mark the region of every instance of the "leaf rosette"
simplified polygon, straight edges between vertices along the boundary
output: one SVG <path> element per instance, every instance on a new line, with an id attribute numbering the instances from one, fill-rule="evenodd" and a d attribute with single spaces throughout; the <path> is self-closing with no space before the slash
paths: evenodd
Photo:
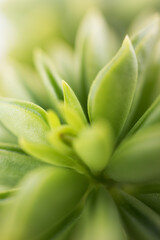
<path id="1" fill-rule="evenodd" d="M 0 191 L 1 231 L 3 240 L 56 239 L 60 236 L 64 239 L 82 240 L 97 239 L 101 240 L 142 239 L 159 239 L 160 231 L 159 202 L 160 180 L 160 105 L 159 96 L 146 111 L 142 111 L 138 120 L 136 119 L 141 93 L 145 91 L 145 83 L 147 67 L 150 63 L 151 48 L 157 43 L 159 31 L 159 19 L 155 18 L 152 23 L 140 31 L 131 40 L 127 35 L 120 48 L 112 59 L 108 61 L 113 55 L 108 43 L 111 38 L 110 30 L 99 13 L 93 11 L 86 17 L 81 26 L 76 44 L 75 59 L 76 64 L 68 64 L 73 67 L 72 77 L 78 75 L 77 79 L 68 81 L 67 73 L 55 71 L 54 62 L 41 51 L 36 51 L 35 58 L 36 66 L 41 78 L 42 85 L 45 90 L 47 108 L 40 107 L 42 100 L 40 95 L 40 101 L 27 101 L 10 98 L 0 97 L 0 119 L 2 134 L 0 149 Z M 98 35 L 92 30 L 96 19 Z M 27 88 L 31 95 L 31 84 Z M 61 74 L 66 77 L 66 81 L 62 80 Z M 109 54 L 105 59 L 104 51 Z M 101 41 L 99 36 L 108 41 Z M 76 223 L 77 216 L 81 216 Z M 83 207 L 85 211 L 81 214 Z"/>

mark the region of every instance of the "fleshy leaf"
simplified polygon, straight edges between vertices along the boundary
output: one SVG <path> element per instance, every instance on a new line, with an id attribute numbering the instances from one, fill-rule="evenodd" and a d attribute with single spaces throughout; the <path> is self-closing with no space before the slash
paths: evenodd
<path id="1" fill-rule="evenodd" d="M 53 65 L 51 61 L 43 52 L 39 50 L 39 51 L 36 52 L 35 57 L 35 62 L 38 70 L 40 74 L 45 87 L 51 100 L 51 102 L 54 108 L 57 110 L 57 101 L 63 99 L 63 95 L 61 85 L 61 78 L 55 70 Z"/>
<path id="2" fill-rule="evenodd" d="M 62 81 L 63 87 L 64 101 L 64 105 L 74 110 L 77 114 L 83 123 L 86 124 L 87 122 L 87 121 L 82 108 L 79 101 L 73 91 L 68 84 L 64 81 Z"/>
<path id="3" fill-rule="evenodd" d="M 139 240 L 143 239 L 147 240 L 154 239 L 152 240 L 157 240 L 159 239 L 160 231 L 160 217 L 157 213 L 137 199 L 121 191 L 118 191 L 119 199 L 118 204 L 124 218 L 124 222 L 126 223 L 126 227 L 127 227 L 129 236 L 133 236 L 133 239 Z"/>
<path id="4" fill-rule="evenodd" d="M 60 126 L 61 124 L 60 120 L 55 112 L 51 110 L 48 110 L 47 112 L 47 116 L 48 122 L 50 126 L 51 129 L 53 129 Z"/>
<path id="5" fill-rule="evenodd" d="M 74 137 L 75 139 L 76 134 L 76 131 L 71 127 L 67 125 L 62 125 L 54 130 L 52 130 L 48 135 L 48 137 L 47 137 L 50 143 L 53 147 L 55 149 L 60 152 L 63 152 L 65 154 L 69 154 L 73 152 L 72 145 L 72 141 Z"/>
<path id="6" fill-rule="evenodd" d="M 59 105 L 61 112 L 66 122 L 72 127 L 77 131 L 75 132 L 80 132 L 86 125 L 80 116 L 77 112 L 77 111 L 67 105 L 62 104 L 60 105 Z"/>
<path id="7" fill-rule="evenodd" d="M 160 157 L 159 159 L 160 153 L 160 124 L 143 129 L 132 136 L 126 139 L 118 148 L 112 157 L 108 166 L 106 170 L 106 175 L 117 181 L 124 182 L 134 183 L 147 182 L 145 183 L 155 180 L 160 180 Z"/>
<path id="8" fill-rule="evenodd" d="M 152 22 L 151 24 L 150 24 L 135 35 L 132 39 L 132 43 L 134 47 L 137 58 L 138 64 L 138 79 L 135 94 L 133 101 L 132 107 L 131 108 L 129 117 L 126 123 L 125 130 L 125 132 L 137 121 L 140 116 L 139 117 L 138 110 L 138 106 L 141 96 L 145 83 L 145 76 L 148 64 L 151 59 L 151 55 L 153 51 L 154 46 L 156 43 L 160 29 L 160 24 L 159 17 L 156 17 Z"/>
<path id="9" fill-rule="evenodd" d="M 90 168 L 93 173 L 98 173 L 102 171 L 106 166 L 109 160 L 109 158 L 112 152 L 114 144 L 114 138 L 112 130 L 109 125 L 105 122 L 101 121 L 103 122 L 99 122 L 95 123 L 91 126 L 86 127 L 74 141 L 73 144 L 76 151 L 76 152 L 85 164 Z"/>
<path id="10" fill-rule="evenodd" d="M 81 24 L 77 35 L 76 46 L 77 68 L 77 74 L 79 77 L 79 88 L 81 89 L 81 93 L 85 98 L 89 90 L 90 86 L 99 70 L 104 66 L 113 55 L 115 48 L 116 43 L 112 33 L 103 16 L 97 9 L 91 9 L 84 18 Z"/>
<path id="11" fill-rule="evenodd" d="M 100 240 L 126 240 L 125 232 L 122 228 L 121 220 L 115 204 L 107 190 L 103 188 L 99 188 L 97 192 L 92 193 L 79 220 L 75 226 L 75 229 L 73 235 L 71 239 L 78 240 L 91 240 L 89 239 L 95 240 L 99 239 Z M 115 231 L 115 227 L 116 225 L 116 229 Z"/>
<path id="12" fill-rule="evenodd" d="M 45 240 L 45 234 L 53 228 L 62 221 L 66 217 L 73 212 L 78 205 L 82 200 L 88 188 L 89 183 L 87 178 L 83 175 L 79 174 L 72 170 L 61 168 L 51 168 L 44 168 L 32 173 L 20 184 L 24 187 L 22 189 L 16 197 L 16 199 L 10 207 L 5 214 L 3 229 L 3 233 L 1 230 L 1 237 L 4 239 L 28 240 L 29 239 L 40 238 L 41 240 L 41 235 L 44 235 Z M 16 227 L 18 221 L 20 227 Z"/>
<path id="13" fill-rule="evenodd" d="M 20 142 L 20 144 L 23 150 L 32 156 L 37 158 L 45 162 L 52 164 L 56 166 L 73 168 L 77 170 L 79 169 L 79 166 L 77 162 L 71 158 L 68 157 L 64 155 L 59 151 L 59 152 L 53 148 L 47 145 L 45 145 L 29 142 L 23 139 L 21 139 Z"/>
<path id="14" fill-rule="evenodd" d="M 4 126 L 0 121 L 0 142 L 9 143 L 16 143 L 17 141 L 16 137 L 5 127 Z"/>
<path id="15" fill-rule="evenodd" d="M 131 105 L 135 90 L 137 77 L 137 62 L 134 50 L 130 41 L 128 37 L 126 37 L 121 48 L 117 54 L 113 59 L 107 66 L 103 68 L 97 76 L 91 88 L 88 101 L 88 110 L 91 122 L 99 119 L 104 119 L 108 121 L 111 125 L 114 131 L 116 136 L 118 136 L 122 129 L 128 115 Z"/>
<path id="16" fill-rule="evenodd" d="M 159 206 L 160 198 L 160 192 L 156 193 L 143 193 L 136 195 L 136 199 L 137 198 L 145 204 L 151 208 L 159 214 L 160 214 L 160 204 Z"/>
<path id="17" fill-rule="evenodd" d="M 129 135 L 131 135 L 138 131 L 144 129 L 142 128 L 147 127 L 151 125 L 156 125 L 154 124 L 160 123 L 160 95 L 151 106 L 139 120 L 131 130 L 129 133 Z"/>
<path id="18" fill-rule="evenodd" d="M 31 103 L 22 101 L 5 98 L 0 98 L 0 120 L 6 128 L 8 128 L 15 136 L 19 137 L 23 137 L 27 140 L 41 143 L 46 142 L 45 136 L 47 131 L 50 129 L 47 120 L 46 113 L 43 109 L 36 105 Z"/>
<path id="19" fill-rule="evenodd" d="M 37 160 L 36 159 L 26 155 L 19 147 L 15 145 L 1 144 L 0 145 L 0 184 L 1 186 L 5 186 L 10 188 L 15 186 L 28 172 L 36 168 L 45 166 L 45 164 Z"/>
<path id="20" fill-rule="evenodd" d="M 50 49 L 49 47 L 49 53 L 58 72 L 62 78 L 63 79 L 75 90 L 78 88 L 77 83 L 77 81 L 75 81 L 76 76 L 75 78 L 74 63 L 75 59 L 74 57 L 74 53 L 72 47 L 65 41 L 61 39 L 57 39 L 59 40 L 54 40 L 53 45 Z"/>
<path id="21" fill-rule="evenodd" d="M 1 86 L 2 96 L 7 97 L 9 97 L 21 99 L 26 101 L 30 101 L 34 102 L 34 98 L 30 91 L 31 90 L 27 87 L 26 80 L 25 82 L 26 75 L 21 76 L 19 69 L 15 63 L 13 62 L 8 62 L 10 61 L 3 63 L 0 70 L 1 80 Z M 33 76 L 31 77 L 33 78 Z M 33 79 L 31 80 L 33 81 Z"/>
<path id="22" fill-rule="evenodd" d="M 37 75 L 32 69 L 32 68 L 26 65 L 24 65 L 14 61 L 7 61 L 2 64 L 1 65 L 0 71 L 1 87 L 2 95 L 3 97 L 7 97 L 24 100 L 26 101 L 30 101 L 43 107 L 48 107 L 49 103 L 49 102 L 48 98 L 44 97 L 46 96 L 43 85 L 41 84 Z"/>

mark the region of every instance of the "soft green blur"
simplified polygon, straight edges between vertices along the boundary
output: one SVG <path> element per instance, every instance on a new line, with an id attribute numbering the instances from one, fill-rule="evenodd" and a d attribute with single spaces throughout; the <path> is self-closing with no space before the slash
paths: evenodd
<path id="1" fill-rule="evenodd" d="M 22 0 L 8 0 L 4 1 L 0 0 L 0 10 L 0 33 L 1 37 L 0 46 L 0 51 L 8 54 L 14 58 L 27 62 L 31 62 L 32 56 L 32 50 L 36 47 L 45 47 L 53 42 L 54 39 L 60 38 L 73 45 L 77 29 L 81 19 L 88 10 L 95 7 L 98 7 L 104 15 L 106 20 L 116 32 L 121 40 L 124 36 L 134 18 L 147 15 L 151 12 L 157 12 L 160 8 L 160 4 L 158 0 L 137 0 L 133 1 L 123 0 L 81 0 L 83 1 L 75 0 Z"/>

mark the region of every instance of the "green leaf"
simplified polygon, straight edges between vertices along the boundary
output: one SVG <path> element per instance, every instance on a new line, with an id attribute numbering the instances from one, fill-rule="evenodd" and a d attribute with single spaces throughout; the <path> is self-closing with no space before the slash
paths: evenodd
<path id="1" fill-rule="evenodd" d="M 9 131 L 8 130 L 5 126 L 4 128 L 4 126 L 0 121 L 0 142 L 9 143 L 16 143 L 17 141 L 16 137 Z"/>
<path id="2" fill-rule="evenodd" d="M 20 66 L 14 62 L 8 61 L 7 62 L 3 62 L 0 73 L 1 77 L 1 90 L 3 94 L 1 94 L 5 97 L 9 97 L 21 99 L 26 101 L 30 101 L 34 102 L 34 98 L 30 90 L 27 86 L 26 81 L 26 74 L 23 74 L 23 76 L 20 72 Z M 32 80 L 33 82 L 34 75 L 32 75 Z M 28 71 L 30 70 L 28 69 L 27 69 Z"/>
<path id="3" fill-rule="evenodd" d="M 68 84 L 64 81 L 62 81 L 63 88 L 64 100 L 64 105 L 74 110 L 77 114 L 83 123 L 86 124 L 87 122 L 86 118 L 83 111 L 79 101 L 73 91 Z"/>
<path id="4" fill-rule="evenodd" d="M 75 138 L 77 133 L 76 132 L 73 128 L 67 125 L 61 125 L 61 126 L 56 128 L 56 129 L 51 131 L 47 136 L 48 140 L 55 150 L 56 149 L 58 151 L 63 153 L 64 154 L 69 154 L 73 152 L 72 146 L 72 142 L 74 138 Z"/>
<path id="5" fill-rule="evenodd" d="M 51 110 L 48 110 L 47 113 L 47 117 L 50 128 L 53 129 L 60 126 L 61 125 L 60 120 L 55 112 Z"/>
<path id="6" fill-rule="evenodd" d="M 70 106 L 65 104 L 60 104 L 62 105 L 59 105 L 61 112 L 64 117 L 65 121 L 72 127 L 77 131 L 75 132 L 80 132 L 86 125 L 86 124 L 77 111 Z"/>
<path id="7" fill-rule="evenodd" d="M 92 193 L 86 205 L 83 213 L 79 220 L 75 226 L 75 230 L 71 239 L 78 240 L 90 240 L 88 239 L 97 240 L 125 240 L 126 238 L 124 231 L 123 231 L 120 217 L 114 202 L 113 201 L 110 195 L 105 188 L 101 187 L 101 188 L 97 190 L 97 192 Z M 116 229 L 115 231 L 115 227 L 116 225 Z"/>
<path id="8" fill-rule="evenodd" d="M 6 190 L 4 187 L 4 189 L 0 189 L 0 198 L 0 202 L 3 202 L 1 200 L 2 200 L 12 197 L 12 194 L 14 194 L 20 190 L 20 188 L 15 188 L 17 187 L 13 188 L 8 188 L 10 187 L 7 188 L 6 186 Z"/>
<path id="9" fill-rule="evenodd" d="M 137 199 L 121 191 L 118 191 L 119 197 L 119 199 L 118 204 L 124 216 L 125 214 L 125 223 L 129 231 L 129 235 L 134 237 L 133 238 L 133 239 L 140 240 L 142 239 L 147 240 L 153 239 L 154 240 L 158 240 L 160 235 L 160 216 L 155 212 Z"/>
<path id="10" fill-rule="evenodd" d="M 160 153 L 160 125 L 156 125 L 144 129 L 138 132 L 132 136 L 126 139 L 118 148 L 112 157 L 110 161 L 106 170 L 106 175 L 117 181 L 133 183 L 148 182 L 155 180 L 160 180 L 160 157 L 159 159 Z"/>
<path id="11" fill-rule="evenodd" d="M 88 105 L 88 110 L 91 122 L 99 119 L 104 119 L 108 121 L 111 125 L 114 131 L 116 136 L 118 136 L 122 129 L 128 115 L 131 105 L 135 90 L 137 77 L 137 62 L 134 50 L 130 41 L 128 37 L 126 37 L 123 43 L 121 48 L 117 54 L 109 64 L 101 70 L 94 81 L 89 94 Z"/>
<path id="12" fill-rule="evenodd" d="M 3 150 L 10 151 L 18 153 L 25 154 L 23 150 L 16 144 L 8 143 L 4 143 L 0 142 L 0 149 Z"/>
<path id="13" fill-rule="evenodd" d="M 21 240 L 36 239 L 34 238 L 40 239 L 41 235 L 45 235 L 50 230 L 62 221 L 66 217 L 73 212 L 80 203 L 86 192 L 88 188 L 89 183 L 87 178 L 83 175 L 79 174 L 72 170 L 60 168 L 45 168 L 32 173 L 20 184 L 24 187 L 22 189 L 16 197 L 16 200 L 11 206 L 5 214 L 3 226 L 3 233 L 1 230 L 1 237 L 8 240 L 12 239 Z"/>
<path id="14" fill-rule="evenodd" d="M 56 166 L 73 168 L 77 170 L 79 169 L 79 166 L 77 162 L 71 158 L 70 158 L 65 155 L 63 155 L 59 150 L 59 152 L 52 147 L 48 146 L 49 145 L 44 145 L 30 142 L 23 139 L 21 139 L 20 142 L 20 144 L 23 150 L 32 156 L 37 158 L 45 162 L 52 164 Z"/>
<path id="15" fill-rule="evenodd" d="M 11 188 L 15 186 L 28 172 L 36 168 L 45 166 L 45 164 L 29 156 L 28 156 L 21 150 L 16 145 L 0 144 L 0 185 L 9 188 Z"/>
<path id="16" fill-rule="evenodd" d="M 160 95 L 154 102 L 151 106 L 139 120 L 131 130 L 129 133 L 129 136 L 140 130 L 149 126 L 154 125 L 158 123 L 160 123 Z"/>
<path id="17" fill-rule="evenodd" d="M 82 202 L 76 208 L 71 214 L 61 221 L 55 226 L 46 233 L 41 235 L 41 238 L 45 240 L 45 239 L 58 240 L 64 240 L 65 235 L 66 237 L 66 232 L 69 232 L 67 231 L 71 229 L 70 228 L 74 227 L 74 225 L 81 214 L 82 212 L 84 203 Z"/>
<path id="18" fill-rule="evenodd" d="M 40 50 L 35 53 L 35 63 L 40 74 L 44 85 L 51 100 L 51 103 L 55 109 L 56 110 L 58 111 L 57 105 L 57 101 L 63 99 L 63 96 L 61 84 L 61 78 L 55 70 L 53 65 L 50 59 Z"/>
<path id="19" fill-rule="evenodd" d="M 41 84 L 37 75 L 30 66 L 22 64 L 18 62 L 12 61 L 6 61 L 1 64 L 0 76 L 1 82 L 1 96 L 6 97 L 14 98 L 32 102 L 37 104 L 43 107 L 49 106 L 49 101 L 47 97 L 46 99 L 46 96 L 43 85 Z"/>
<path id="20" fill-rule="evenodd" d="M 153 193 L 141 193 L 136 195 L 136 199 L 137 198 L 145 204 L 151 208 L 157 213 L 160 214 L 160 192 L 155 193 L 157 192 Z"/>
<path id="21" fill-rule="evenodd" d="M 159 203 L 160 197 L 160 185 L 157 181 L 156 183 L 150 184 L 146 184 L 144 183 L 143 185 L 137 186 L 136 187 L 132 193 L 132 195 L 133 195 L 145 204 L 151 208 L 159 214 L 160 214 L 160 207 Z"/>
<path id="22" fill-rule="evenodd" d="M 75 90 L 79 87 L 78 86 L 77 81 L 75 81 L 76 76 L 75 74 L 75 70 L 73 66 L 74 66 L 75 58 L 73 50 L 70 44 L 69 44 L 65 41 L 61 39 L 54 39 L 53 44 L 49 50 L 49 52 L 55 67 L 62 78 L 63 79 Z"/>
<path id="23" fill-rule="evenodd" d="M 22 101 L 5 98 L 0 98 L 0 120 L 6 128 L 8 128 L 15 136 L 19 137 L 23 137 L 27 140 L 40 143 L 46 143 L 46 139 L 45 136 L 47 131 L 49 131 L 49 128 L 47 120 L 46 113 L 43 109 L 38 106 L 31 103 Z"/>
<path id="24" fill-rule="evenodd" d="M 138 106 L 145 83 L 145 76 L 148 65 L 150 61 L 154 46 L 155 46 L 158 39 L 159 33 L 160 28 L 159 17 L 156 16 L 154 20 L 146 27 L 139 32 L 132 38 L 132 42 L 135 50 L 138 62 L 138 79 L 137 83 L 136 90 L 132 106 L 130 111 L 130 115 L 126 123 L 125 130 L 125 132 L 137 121 L 140 116 L 139 115 L 138 110 Z"/>
<path id="25" fill-rule="evenodd" d="M 84 95 L 88 93 L 90 86 L 99 70 L 106 64 L 109 59 L 113 56 L 113 52 L 115 52 L 115 47 L 116 43 L 112 33 L 103 16 L 99 10 L 95 8 L 89 11 L 84 18 L 82 22 L 78 31 L 76 42 L 76 46 L 77 68 L 77 74 L 79 77 L 79 87 Z"/>
<path id="26" fill-rule="evenodd" d="M 114 138 L 112 130 L 109 125 L 105 122 L 101 121 L 103 122 L 99 122 L 95 123 L 91 126 L 86 127 L 75 140 L 74 139 L 73 145 L 76 151 L 76 152 L 85 164 L 90 168 L 92 172 L 96 174 L 102 171 L 106 166 L 113 149 L 114 143 Z"/>

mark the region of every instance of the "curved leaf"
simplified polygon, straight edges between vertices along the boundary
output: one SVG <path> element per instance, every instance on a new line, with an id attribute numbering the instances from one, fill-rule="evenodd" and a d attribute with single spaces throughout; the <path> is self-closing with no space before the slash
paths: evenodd
<path id="1" fill-rule="evenodd" d="M 77 162 L 77 161 L 64 155 L 59 151 L 59 152 L 53 148 L 47 145 L 45 145 L 29 142 L 23 139 L 21 139 L 20 142 L 20 144 L 23 150 L 29 154 L 45 162 L 52 164 L 56 166 L 72 168 L 76 169 L 78 172 L 79 167 L 80 167 Z"/>
<path id="2" fill-rule="evenodd" d="M 94 123 L 91 127 L 89 126 L 85 128 L 84 129 L 77 138 L 73 141 L 73 145 L 76 151 L 76 152 L 85 164 L 90 168 L 93 173 L 97 174 L 103 170 L 106 166 L 113 149 L 114 143 L 114 138 L 112 130 L 109 125 L 105 122 L 96 122 L 98 123 Z"/>
<path id="3" fill-rule="evenodd" d="M 86 118 L 83 111 L 79 101 L 73 91 L 68 84 L 64 81 L 62 81 L 63 88 L 64 100 L 64 105 L 67 106 L 75 111 L 83 123 L 86 124 L 87 122 Z"/>
<path id="4" fill-rule="evenodd" d="M 0 185 L 5 187 L 10 188 L 16 185 L 27 173 L 36 168 L 37 168 L 47 165 L 37 160 L 36 159 L 26 155 L 15 145 L 8 145 L 0 144 Z"/>
<path id="5" fill-rule="evenodd" d="M 26 240 L 30 239 L 39 238 L 42 234 L 45 235 L 51 229 L 62 221 L 66 217 L 73 212 L 78 205 L 82 200 L 88 188 L 89 183 L 87 178 L 83 175 L 76 173 L 75 171 L 61 168 L 62 169 L 50 168 L 45 168 L 32 173 L 21 184 L 23 187 L 21 191 L 17 195 L 16 200 L 11 206 L 5 214 L 5 217 L 2 231 L 1 232 L 1 237 L 5 240 L 9 240 L 13 239 L 20 240 Z"/>
<path id="6" fill-rule="evenodd" d="M 88 93 L 90 86 L 99 70 L 103 67 L 112 56 L 115 51 L 116 46 L 116 42 L 112 32 L 106 22 L 106 21 L 101 13 L 98 9 L 92 9 L 87 13 L 82 22 L 78 31 L 76 42 L 77 69 L 80 82 L 79 86 L 81 90 L 81 94 L 84 95 Z"/>
<path id="7" fill-rule="evenodd" d="M 0 98 L 0 120 L 4 125 L 7 128 L 16 136 L 19 137 L 23 137 L 27 140 L 35 142 L 44 143 L 46 142 L 45 136 L 47 131 L 50 129 L 48 125 L 46 114 L 46 113 L 43 109 L 36 105 L 31 103 L 22 101 L 5 98 Z"/>
<path id="8" fill-rule="evenodd" d="M 99 73 L 94 81 L 89 94 L 88 105 L 88 110 L 91 121 L 94 121 L 98 119 L 104 119 L 108 121 L 111 125 L 114 131 L 116 136 L 120 133 L 128 115 L 131 105 L 136 85 L 137 75 L 137 62 L 134 50 L 130 41 L 128 37 L 126 37 L 121 48 L 118 53 L 108 65 L 103 69 Z"/>
<path id="9" fill-rule="evenodd" d="M 110 161 L 106 170 L 106 175 L 117 181 L 124 182 L 136 183 L 143 182 L 149 182 L 155 180 L 160 180 L 160 125 L 155 125 L 142 130 L 138 132 L 129 138 L 124 141 L 118 148 L 112 157 Z"/>
<path id="10" fill-rule="evenodd" d="M 17 141 L 16 137 L 5 127 L 4 126 L 0 121 L 0 142 L 9 143 L 16 143 Z"/>
<path id="11" fill-rule="evenodd" d="M 63 99 L 63 97 L 61 85 L 61 80 L 62 80 L 58 74 L 55 70 L 53 65 L 50 59 L 40 50 L 35 53 L 35 62 L 38 70 L 40 74 L 45 87 L 48 93 L 51 100 L 51 103 L 56 110 L 58 110 L 57 107 L 57 101 Z"/>
<path id="12" fill-rule="evenodd" d="M 60 109 L 65 120 L 70 126 L 74 128 L 76 132 L 80 132 L 86 125 L 86 120 L 84 121 L 77 111 L 75 109 L 68 105 L 64 104 L 62 105 L 61 103 L 60 108 Z"/>
<path id="13" fill-rule="evenodd" d="M 152 240 L 157 240 L 159 239 L 160 231 L 160 216 L 155 212 L 137 199 L 121 191 L 118 191 L 119 196 L 119 200 L 118 203 L 124 217 L 125 223 L 128 230 L 130 236 L 133 236 L 133 239 L 140 240 L 142 239 L 147 240 L 154 239 Z"/>
<path id="14" fill-rule="evenodd" d="M 55 149 L 60 152 L 62 152 L 66 154 L 69 154 L 73 152 L 72 145 L 72 141 L 76 136 L 77 133 L 76 132 L 73 128 L 67 125 L 61 125 L 61 126 L 56 128 L 56 129 L 51 131 L 47 136 L 48 140 L 53 147 Z"/>
<path id="15" fill-rule="evenodd" d="M 47 113 L 47 117 L 50 128 L 53 129 L 60 126 L 61 125 L 60 120 L 55 112 L 51 110 L 48 110 Z"/>
<path id="16" fill-rule="evenodd" d="M 126 123 L 125 130 L 125 132 L 137 121 L 140 116 L 139 117 L 138 106 L 145 83 L 145 76 L 147 68 L 148 65 L 151 59 L 151 55 L 153 51 L 153 49 L 158 39 L 160 28 L 160 24 L 159 17 L 156 16 L 152 22 L 147 26 L 135 35 L 132 39 L 132 43 L 134 47 L 136 53 L 138 64 L 138 78 L 135 95 L 134 98 L 129 117 Z"/>
<path id="17" fill-rule="evenodd" d="M 138 131 L 144 129 L 142 128 L 147 127 L 151 125 L 156 125 L 154 124 L 160 123 L 160 95 L 154 102 L 151 106 L 139 120 L 131 130 L 129 133 L 129 135 L 131 135 Z"/>
<path id="18" fill-rule="evenodd" d="M 73 232 L 73 236 L 72 234 L 71 239 L 78 240 L 91 240 L 89 239 L 96 240 L 124 240 L 128 239 L 126 238 L 124 230 L 123 230 L 120 217 L 114 202 L 112 198 L 108 192 L 105 188 L 101 187 L 101 188 L 96 191 L 97 192 L 92 193 L 79 220 L 75 226 Z"/>

